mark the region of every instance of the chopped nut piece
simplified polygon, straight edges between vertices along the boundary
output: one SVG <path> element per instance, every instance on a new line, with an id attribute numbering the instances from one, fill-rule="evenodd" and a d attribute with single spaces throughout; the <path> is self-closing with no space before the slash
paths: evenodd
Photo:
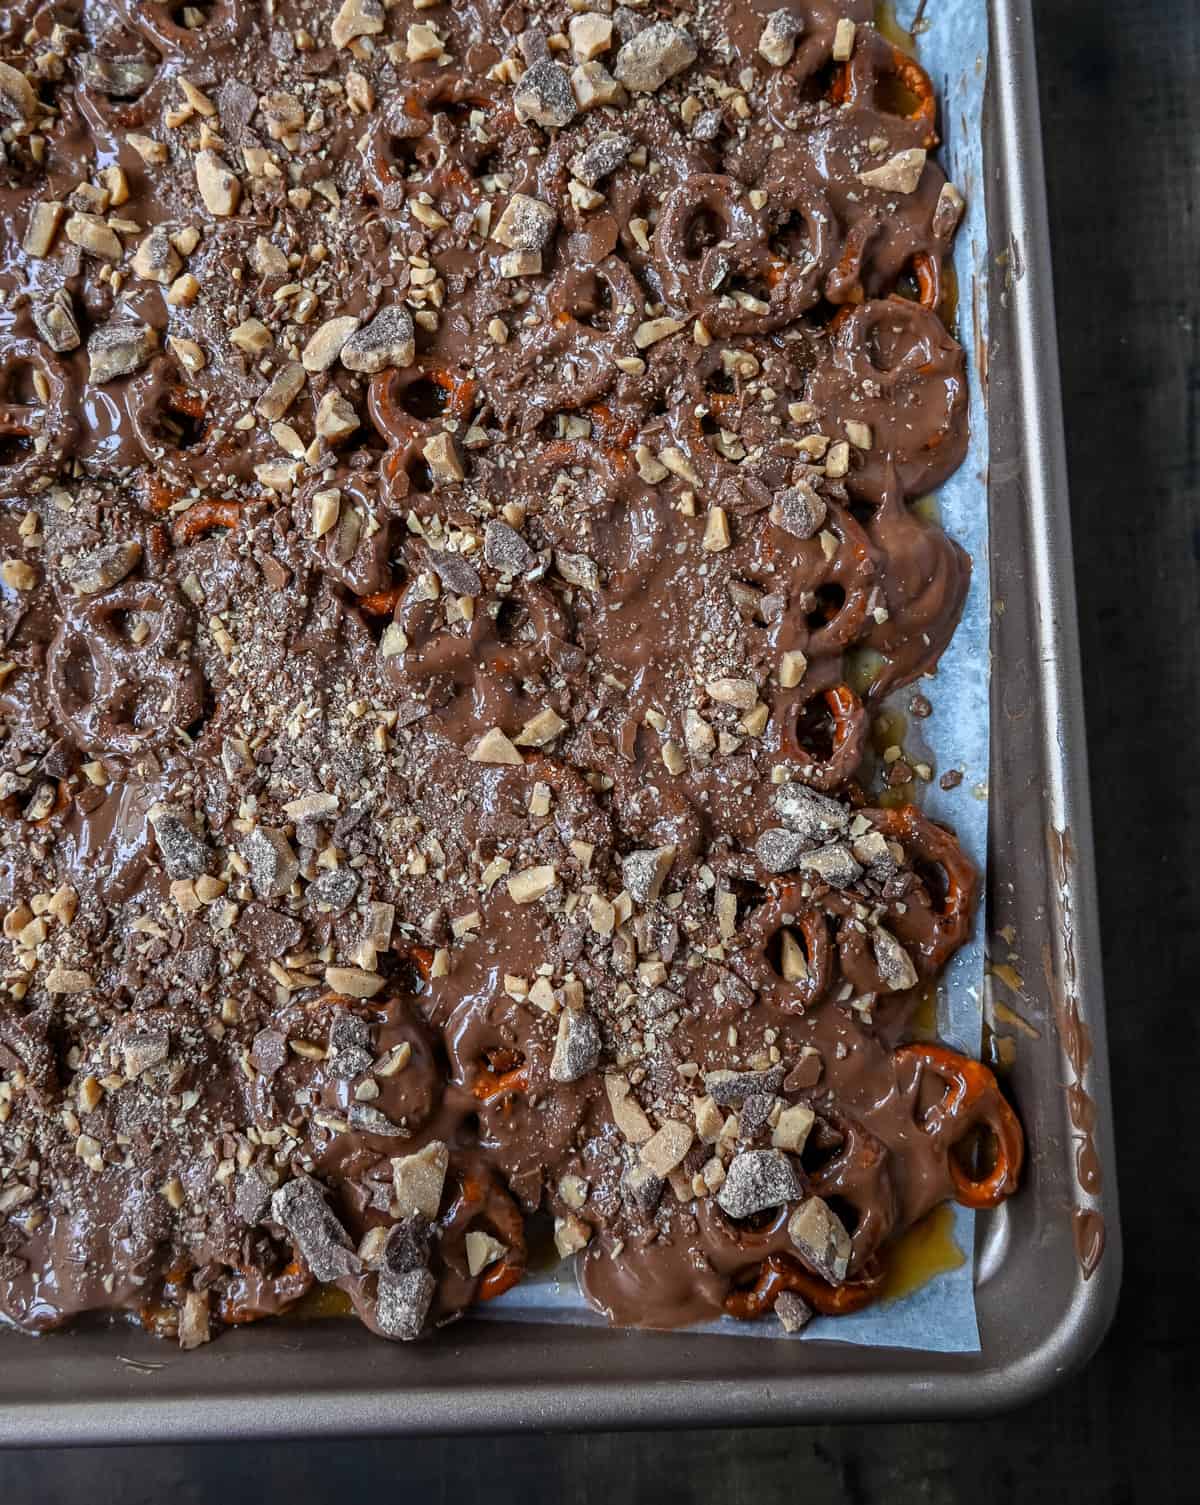
<path id="1" fill-rule="evenodd" d="M 408 25 L 406 43 L 406 56 L 409 62 L 427 61 L 440 57 L 444 49 L 442 40 L 434 28 L 426 23 L 416 23 Z"/>
<path id="2" fill-rule="evenodd" d="M 742 1219 L 770 1208 L 783 1205 L 803 1195 L 803 1185 L 793 1163 L 779 1149 L 743 1151 L 735 1156 L 728 1167 L 725 1181 L 717 1195 L 718 1204 L 731 1218 Z"/>
<path id="3" fill-rule="evenodd" d="M 237 325 L 229 334 L 230 343 L 250 355 L 260 355 L 271 347 L 273 340 L 270 330 L 257 318 L 248 318 Z"/>
<path id="4" fill-rule="evenodd" d="M 851 1252 L 851 1240 L 842 1222 L 822 1198 L 813 1196 L 805 1199 L 790 1216 L 787 1227 L 790 1240 L 805 1262 L 826 1281 L 835 1286 L 841 1285 L 846 1278 Z"/>
<path id="5" fill-rule="evenodd" d="M 82 249 L 105 260 L 116 262 L 121 260 L 125 250 L 119 237 L 104 221 L 95 215 L 84 213 L 74 213 L 67 219 L 65 230 L 67 238 Z"/>
<path id="6" fill-rule="evenodd" d="M 772 1145 L 776 1148 L 799 1155 L 803 1150 L 815 1119 L 814 1111 L 802 1103 L 786 1107 L 782 1110 L 774 1128 L 772 1138 Z"/>
<path id="7" fill-rule="evenodd" d="M 0 62 L 0 117 L 20 125 L 30 125 L 36 120 L 38 109 L 38 100 L 36 92 L 26 76 L 8 63 Z"/>
<path id="8" fill-rule="evenodd" d="M 568 583 L 590 591 L 599 590 L 599 570 L 595 562 L 587 555 L 556 550 L 554 556 L 555 565 L 561 578 Z"/>
<path id="9" fill-rule="evenodd" d="M 585 112 L 594 109 L 624 103 L 628 97 L 624 88 L 597 59 L 575 67 L 571 74 L 570 81 L 573 97 L 580 110 Z"/>
<path id="10" fill-rule="evenodd" d="M 915 192 L 924 169 L 927 154 L 925 148 L 909 148 L 895 154 L 883 165 L 858 174 L 858 180 L 866 186 L 889 192 L 908 194 Z"/>
<path id="11" fill-rule="evenodd" d="M 174 306 L 188 305 L 194 302 L 200 291 L 199 283 L 195 276 L 189 273 L 185 273 L 174 281 L 169 288 L 166 299 L 168 304 Z"/>
<path id="12" fill-rule="evenodd" d="M 127 577 L 137 565 L 142 556 L 142 545 L 135 540 L 105 545 L 78 557 L 66 574 L 72 588 L 78 595 L 94 595 L 108 589 Z"/>
<path id="13" fill-rule="evenodd" d="M 549 1075 L 552 1081 L 564 1084 L 574 1082 L 595 1069 L 599 1060 L 601 1045 L 600 1034 L 594 1019 L 586 1010 L 567 1008 L 560 1015 L 555 1048 L 549 1068 Z"/>
<path id="14" fill-rule="evenodd" d="M 652 93 L 673 77 L 690 66 L 697 58 L 697 47 L 688 33 L 666 22 L 656 22 L 634 35 L 620 48 L 613 71 L 616 80 L 634 93 Z"/>
<path id="15" fill-rule="evenodd" d="M 807 657 L 801 650 L 786 650 L 781 654 L 778 675 L 779 683 L 783 689 L 796 688 L 803 680 L 807 671 Z"/>
<path id="16" fill-rule="evenodd" d="M 58 201 L 46 200 L 37 203 L 33 206 L 23 242 L 23 249 L 29 255 L 36 258 L 44 258 L 50 253 L 64 214 L 64 204 Z"/>
<path id="17" fill-rule="evenodd" d="M 573 54 L 581 62 L 587 62 L 599 56 L 612 45 L 613 21 L 607 16 L 592 11 L 572 18 L 568 26 L 568 33 Z"/>
<path id="18" fill-rule="evenodd" d="M 563 1218 L 555 1217 L 554 1238 L 556 1248 L 562 1258 L 566 1258 L 586 1247 L 592 1235 L 592 1229 L 581 1219 L 573 1213 Z"/>
<path id="19" fill-rule="evenodd" d="M 781 933 L 781 947 L 780 970 L 785 980 L 790 982 L 805 981 L 809 978 L 809 970 L 805 954 L 791 929 L 785 927 Z"/>
<path id="20" fill-rule="evenodd" d="M 871 944 L 879 974 L 889 992 L 901 992 L 916 987 L 918 980 L 917 971 L 908 953 L 898 940 L 887 930 L 880 926 L 871 931 Z"/>
<path id="21" fill-rule="evenodd" d="M 677 849 L 676 845 L 667 845 L 654 849 L 645 849 L 632 852 L 621 859 L 623 881 L 631 898 L 639 905 L 646 905 L 655 901 L 659 896 L 676 857 Z"/>
<path id="22" fill-rule="evenodd" d="M 94 985 L 91 975 L 86 971 L 55 966 L 45 977 L 44 986 L 49 993 L 72 995 L 90 991 Z"/>
<path id="23" fill-rule="evenodd" d="M 694 1114 L 697 1136 L 705 1143 L 715 1143 L 720 1139 L 724 1122 L 724 1117 L 711 1095 L 705 1095 L 694 1102 Z"/>
<path id="24" fill-rule="evenodd" d="M 634 334 L 635 345 L 640 349 L 645 349 L 679 331 L 684 327 L 683 321 L 664 316 L 646 321 L 640 324 Z"/>
<path id="25" fill-rule="evenodd" d="M 757 688 L 752 680 L 726 677 L 709 680 L 706 684 L 706 691 L 713 700 L 743 710 L 749 710 L 757 701 Z"/>
<path id="26" fill-rule="evenodd" d="M 846 62 L 851 58 L 855 42 L 857 27 L 853 20 L 843 17 L 837 21 L 832 49 L 833 60 L 837 62 Z"/>
<path id="27" fill-rule="evenodd" d="M 952 235 L 965 209 L 965 201 L 962 194 L 954 184 L 946 181 L 941 189 L 932 220 L 932 231 L 935 236 L 946 238 Z"/>
<path id="28" fill-rule="evenodd" d="M 251 262 L 259 276 L 266 278 L 287 276 L 289 272 L 289 264 L 286 255 L 263 236 L 259 235 L 256 239 L 251 255 Z"/>
<path id="29" fill-rule="evenodd" d="M 508 765 L 521 765 L 524 761 L 522 754 L 509 738 L 499 728 L 493 727 L 482 735 L 468 755 L 470 761 L 478 763 Z"/>
<path id="30" fill-rule="evenodd" d="M 385 11 L 381 0 L 344 0 L 331 24 L 330 37 L 335 48 L 347 48 L 357 37 L 377 35 L 383 31 L 385 22 Z"/>
<path id="31" fill-rule="evenodd" d="M 177 336 L 169 336 L 167 345 L 185 370 L 192 374 L 202 370 L 207 362 L 207 358 L 200 346 L 193 341 Z"/>
<path id="32" fill-rule="evenodd" d="M 339 391 L 331 390 L 325 394 L 318 407 L 315 420 L 316 433 L 331 444 L 339 443 L 359 428 L 359 419 L 352 405 Z"/>
<path id="33" fill-rule="evenodd" d="M 5 585 L 22 592 L 33 590 L 38 582 L 38 576 L 35 570 L 23 560 L 11 559 L 0 564 L 0 573 Z"/>
<path id="34" fill-rule="evenodd" d="M 465 472 L 453 436 L 442 431 L 425 441 L 422 452 L 435 482 L 444 485 L 460 483 L 465 479 Z"/>
<path id="35" fill-rule="evenodd" d="M 131 133 L 125 138 L 147 166 L 161 165 L 169 161 L 169 150 L 165 143 L 160 142 L 151 137 L 136 133 Z"/>
<path id="36" fill-rule="evenodd" d="M 212 1336 L 210 1325 L 210 1295 L 208 1291 L 187 1290 L 184 1295 L 179 1315 L 178 1342 L 181 1349 L 192 1350 L 210 1341 Z"/>
<path id="37" fill-rule="evenodd" d="M 541 865 L 526 869 L 507 879 L 506 885 L 510 896 L 515 903 L 522 904 L 533 902 L 541 898 L 553 889 L 557 881 L 557 873 L 554 865 Z"/>
<path id="38" fill-rule="evenodd" d="M 540 251 L 511 251 L 503 254 L 499 260 L 499 271 L 502 278 L 513 279 L 525 276 L 536 275 L 542 271 L 542 259 Z"/>
<path id="39" fill-rule="evenodd" d="M 780 9 L 768 16 L 758 44 L 758 51 L 772 66 L 783 67 L 793 58 L 797 38 L 803 34 L 804 26 L 802 18 L 792 11 Z"/>
<path id="40" fill-rule="evenodd" d="M 547 707 L 528 721 L 515 739 L 515 746 L 520 747 L 542 747 L 555 739 L 569 725 L 551 707 Z"/>
<path id="41" fill-rule="evenodd" d="M 549 204 L 524 194 L 517 193 L 512 196 L 492 231 L 492 238 L 513 250 L 542 250 L 552 238 L 557 221 L 557 214 Z"/>
<path id="42" fill-rule="evenodd" d="M 386 978 L 378 974 L 355 967 L 344 967 L 330 966 L 325 969 L 324 978 L 327 986 L 335 992 L 354 998 L 367 999 L 375 996 L 386 984 Z"/>
<path id="43" fill-rule="evenodd" d="M 708 552 L 722 552 L 731 546 L 732 540 L 727 515 L 723 507 L 713 506 L 708 509 L 705 529 L 702 541 L 702 548 Z"/>
<path id="44" fill-rule="evenodd" d="M 401 369 L 412 365 L 415 359 L 415 346 L 413 322 L 408 310 L 401 305 L 390 305 L 382 310 L 366 325 L 352 333 L 341 347 L 340 356 L 343 365 L 352 370 L 370 374 L 391 368 Z"/>
<path id="45" fill-rule="evenodd" d="M 547 57 L 533 64 L 522 77 L 513 94 L 513 104 L 518 121 L 523 123 L 531 121 L 548 130 L 562 127 L 570 123 L 576 113 L 576 104 L 569 75 L 565 69 Z"/>
<path id="46" fill-rule="evenodd" d="M 827 506 L 823 498 L 807 483 L 801 481 L 779 493 L 775 498 L 769 512 L 770 521 L 794 537 L 805 540 L 812 538 L 824 524 L 827 514 Z"/>
<path id="47" fill-rule="evenodd" d="M 465 1236 L 465 1246 L 469 1274 L 473 1277 L 478 1275 L 488 1266 L 505 1257 L 508 1252 L 507 1247 L 491 1235 L 477 1230 L 469 1230 Z"/>
<path id="48" fill-rule="evenodd" d="M 241 183 L 227 163 L 213 150 L 205 149 L 198 154 L 195 161 L 195 170 L 197 185 L 204 203 L 209 212 L 217 217 L 229 217 L 237 211 L 241 196 Z"/>
<path id="49" fill-rule="evenodd" d="M 684 1159 L 691 1147 L 694 1137 L 691 1127 L 677 1120 L 668 1120 L 641 1148 L 640 1157 L 641 1163 L 664 1180 Z"/>
<path id="50" fill-rule="evenodd" d="M 653 1137 L 654 1129 L 633 1094 L 629 1081 L 625 1076 L 613 1073 L 604 1075 L 604 1084 L 614 1122 L 618 1129 L 629 1142 L 636 1145 L 644 1144 Z"/>
<path id="51" fill-rule="evenodd" d="M 337 361 L 345 345 L 359 327 L 359 320 L 353 316 L 341 316 L 325 321 L 310 338 L 302 352 L 302 362 L 305 370 L 311 373 L 326 371 Z"/>
<path id="52" fill-rule="evenodd" d="M 256 404 L 256 412 L 269 421 L 277 421 L 282 418 L 303 388 L 306 380 L 304 368 L 298 363 L 292 361 L 278 370 Z"/>
<path id="53" fill-rule="evenodd" d="M 866 423 L 855 420 L 846 420 L 844 425 L 847 438 L 850 444 L 861 450 L 867 451 L 873 447 L 873 437 L 871 427 Z"/>
<path id="54" fill-rule="evenodd" d="M 449 1164 L 449 1150 L 442 1140 L 433 1140 L 412 1155 L 392 1158 L 394 1194 L 400 1217 L 420 1216 L 431 1222 L 437 1219 Z"/>
<path id="55" fill-rule="evenodd" d="M 862 875 L 862 869 L 846 845 L 834 842 L 805 854 L 796 863 L 800 869 L 816 873 L 819 878 L 833 887 L 842 888 L 851 886 Z"/>

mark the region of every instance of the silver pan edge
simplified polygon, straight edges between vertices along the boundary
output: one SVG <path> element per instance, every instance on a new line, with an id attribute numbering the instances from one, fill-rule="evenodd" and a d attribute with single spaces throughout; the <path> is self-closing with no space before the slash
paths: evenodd
<path id="1" fill-rule="evenodd" d="M 989 362 L 990 484 L 994 616 L 989 907 L 992 931 L 1012 925 L 1024 988 L 1014 1004 L 1039 1036 L 1020 1035 L 1012 1081 L 1032 1150 L 1026 1185 L 1011 1205 L 979 1219 L 977 1304 L 983 1348 L 977 1355 L 946 1356 L 822 1343 L 794 1345 L 680 1334 L 652 1335 L 595 1329 L 463 1323 L 431 1344 L 395 1349 L 348 1323 L 275 1324 L 225 1335 L 209 1348 L 185 1356 L 127 1327 L 97 1326 L 35 1340 L 0 1333 L 0 1446 L 404 1433 L 685 1426 L 964 1416 L 991 1413 L 1033 1400 L 1091 1357 L 1113 1318 L 1120 1283 L 1121 1255 L 1070 528 L 1030 0 L 993 0 L 991 65 L 984 132 L 993 281 Z M 1084 1278 L 1074 1239 L 1083 1212 L 1103 1219 L 1107 1247 L 1090 1278 Z M 1095 1118 L 1091 1136 L 1103 1183 L 1087 1193 L 1076 1174 L 1080 1132 L 1071 1109 Z M 1080 1040 L 1091 1050 L 1079 1083 Z"/>

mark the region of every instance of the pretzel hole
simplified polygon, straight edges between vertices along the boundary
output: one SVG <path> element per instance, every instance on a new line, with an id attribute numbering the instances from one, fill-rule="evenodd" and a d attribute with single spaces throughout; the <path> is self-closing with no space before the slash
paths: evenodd
<path id="1" fill-rule="evenodd" d="M 33 446 L 32 438 L 15 435 L 0 436 L 0 468 L 17 464 L 31 454 Z"/>
<path id="2" fill-rule="evenodd" d="M 171 11 L 171 20 L 177 26 L 185 30 L 196 31 L 202 30 L 211 24 L 212 13 L 215 8 L 213 0 L 190 0 L 190 3 L 175 5 Z"/>
<path id="3" fill-rule="evenodd" d="M 427 135 L 418 137 L 394 135 L 388 137 L 386 147 L 388 161 L 396 174 L 405 177 L 419 173 L 430 166 L 436 157 L 436 151 L 431 147 Z"/>
<path id="4" fill-rule="evenodd" d="M 764 280 L 747 278 L 735 275 L 729 279 L 728 289 L 731 294 L 742 293 L 764 303 L 769 303 L 771 299 L 771 288 Z"/>
<path id="5" fill-rule="evenodd" d="M 610 287 L 605 279 L 592 271 L 581 283 L 574 307 L 570 309 L 571 316 L 581 325 L 603 332 L 612 327 L 613 301 Z"/>
<path id="6" fill-rule="evenodd" d="M 422 375 L 404 386 L 399 396 L 399 407 L 412 418 L 422 421 L 430 421 L 444 414 L 450 401 L 447 386 L 428 375 Z"/>
<path id="7" fill-rule="evenodd" d="M 801 709 L 796 720 L 796 739 L 799 745 L 817 761 L 827 761 L 834 752 L 837 727 L 835 720 L 821 696 L 813 696 Z"/>
<path id="8" fill-rule="evenodd" d="M 841 104 L 844 94 L 845 64 L 830 58 L 810 76 L 803 92 L 805 99 L 811 102 L 826 99 L 832 99 L 834 103 Z"/>
<path id="9" fill-rule="evenodd" d="M 38 391 L 40 371 L 32 361 L 15 361 L 10 365 L 3 378 L 2 394 L 5 401 L 39 408 L 45 400 Z"/>
<path id="10" fill-rule="evenodd" d="M 930 897 L 935 912 L 945 912 L 949 902 L 949 879 L 944 866 L 914 853 L 910 859 L 911 867 L 924 886 Z"/>
<path id="11" fill-rule="evenodd" d="M 527 639 L 529 635 L 530 619 L 528 609 L 522 601 L 509 596 L 501 599 L 495 614 L 495 635 L 500 644 L 513 644 Z"/>
<path id="12" fill-rule="evenodd" d="M 873 92 L 873 103 L 876 110 L 894 116 L 907 119 L 919 113 L 923 104 L 922 98 L 909 88 L 898 73 L 889 72 L 881 75 L 876 80 Z"/>
<path id="13" fill-rule="evenodd" d="M 435 484 L 431 468 L 423 455 L 417 452 L 409 457 L 404 468 L 407 476 L 412 490 L 423 493 L 430 493 L 434 491 Z"/>
<path id="14" fill-rule="evenodd" d="M 206 429 L 206 419 L 202 416 L 195 416 L 172 409 L 162 411 L 156 425 L 159 436 L 176 449 L 184 450 L 196 447 L 204 440 Z"/>
<path id="15" fill-rule="evenodd" d="M 817 1176 L 840 1153 L 845 1143 L 845 1137 L 825 1120 L 819 1117 L 815 1121 L 801 1155 L 801 1166 L 809 1176 Z"/>
<path id="16" fill-rule="evenodd" d="M 898 319 L 892 320 L 882 318 L 873 323 L 863 342 L 864 353 L 871 365 L 878 371 L 888 372 L 900 365 L 911 346 L 906 325 Z"/>
<path id="17" fill-rule="evenodd" d="M 846 593 L 843 587 L 836 583 L 830 582 L 820 585 L 815 592 L 816 604 L 807 615 L 807 622 L 810 630 L 816 631 L 826 626 L 837 617 L 845 605 Z"/>
<path id="18" fill-rule="evenodd" d="M 950 1148 L 949 1155 L 957 1166 L 970 1181 L 976 1183 L 986 1180 L 996 1168 L 999 1155 L 999 1142 L 996 1135 L 988 1124 L 977 1123 L 959 1140 Z"/>
<path id="19" fill-rule="evenodd" d="M 81 640 L 72 638 L 61 663 L 62 682 L 71 701 L 77 706 L 88 705 L 94 697 L 97 681 L 91 654 L 85 650 Z"/>
<path id="20" fill-rule="evenodd" d="M 843 1225 L 848 1235 L 852 1237 L 856 1231 L 861 1220 L 861 1214 L 859 1208 L 847 1198 L 833 1194 L 824 1196 L 824 1200 Z"/>
<path id="21" fill-rule="evenodd" d="M 796 262 L 808 260 L 812 258 L 812 239 L 807 219 L 798 211 L 792 211 L 773 233 L 769 242 L 770 249 L 790 261 Z"/>
<path id="22" fill-rule="evenodd" d="M 690 260 L 699 260 L 707 250 L 720 242 L 726 231 L 725 222 L 716 212 L 705 206 L 698 206 L 689 215 L 681 238 L 685 255 Z"/>
<path id="23" fill-rule="evenodd" d="M 741 933 L 743 927 L 754 913 L 763 905 L 767 898 L 767 891 L 765 887 L 751 880 L 737 878 L 725 879 L 725 885 L 734 895 L 737 903 L 736 920 L 737 934 Z M 769 948 L 772 941 L 768 941 Z"/>
<path id="24" fill-rule="evenodd" d="M 802 955 L 805 967 L 812 967 L 813 960 L 805 934 L 799 925 L 779 927 L 769 939 L 766 949 L 766 957 L 772 969 L 781 980 L 793 983 L 802 980 L 793 975 L 795 968 L 785 960 L 785 951 L 791 951 L 793 944 Z"/>

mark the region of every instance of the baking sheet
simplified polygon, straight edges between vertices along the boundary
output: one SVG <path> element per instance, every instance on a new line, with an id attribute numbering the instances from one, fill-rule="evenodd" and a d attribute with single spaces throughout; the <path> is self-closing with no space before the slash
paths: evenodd
<path id="1" fill-rule="evenodd" d="M 925 788 L 922 805 L 932 817 L 951 826 L 979 870 L 983 895 L 988 825 L 990 618 L 987 491 L 988 435 L 979 353 L 987 348 L 987 242 L 982 150 L 982 117 L 988 48 L 986 0 L 900 0 L 894 12 L 906 31 L 917 25 L 919 57 L 934 83 L 940 104 L 942 166 L 966 197 L 967 207 L 953 251 L 959 294 L 958 336 L 966 351 L 970 399 L 970 443 L 963 465 L 935 496 L 942 527 L 969 552 L 974 566 L 963 618 L 934 678 L 918 684 L 935 709 L 905 746 L 911 757 L 927 756 L 939 775 L 953 768 L 963 773 L 960 786 L 947 792 L 935 780 Z M 965 1257 L 959 1267 L 936 1276 L 907 1296 L 851 1316 L 814 1319 L 798 1337 L 871 1346 L 908 1348 L 943 1353 L 975 1353 L 980 1347 L 974 1296 L 975 1213 L 953 1206 L 953 1238 Z M 948 1044 L 976 1056 L 981 1044 L 985 919 L 982 900 L 972 940 L 955 955 L 942 980 L 937 1000 L 937 1032 Z M 569 1263 L 529 1277 L 479 1315 L 492 1320 L 603 1325 L 605 1320 L 586 1305 Z M 746 1324 L 727 1318 L 688 1331 L 787 1338 L 778 1322 Z M 902 711 L 914 693 L 911 687 L 894 697 L 894 708 Z"/>

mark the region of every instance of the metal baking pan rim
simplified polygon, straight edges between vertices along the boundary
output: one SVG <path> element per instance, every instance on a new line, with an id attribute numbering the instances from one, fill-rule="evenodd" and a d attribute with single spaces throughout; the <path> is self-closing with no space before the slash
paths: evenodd
<path id="1" fill-rule="evenodd" d="M 1113 1161 L 1073 582 L 1030 0 L 992 0 L 992 100 L 1000 151 L 988 165 L 1015 261 L 1007 296 L 1021 432 L 1020 472 L 1042 716 L 1040 749 L 1048 830 L 1072 837 L 1061 884 L 1072 934 L 1053 936 L 1060 976 L 1063 943 L 1073 941 L 1071 998 L 1091 1038 L 1087 1085 L 1099 1112 L 1098 1149 L 1107 1180 L 1101 1192 L 1086 1196 L 1074 1185 L 1056 1216 L 1087 1208 L 1104 1216 L 1108 1245 L 1090 1280 L 1071 1279 L 1045 1316 L 1035 1340 L 1005 1354 L 1004 1313 L 992 1311 L 988 1288 L 1003 1286 L 1007 1259 L 980 1287 L 983 1352 L 957 1357 L 819 1343 L 802 1348 L 682 1334 L 653 1338 L 592 1328 L 523 1328 L 523 1370 L 542 1378 L 515 1383 L 462 1376 L 487 1374 L 487 1352 L 514 1343 L 512 1328 L 472 1323 L 404 1362 L 364 1334 L 331 1322 L 306 1329 L 304 1365 L 310 1375 L 353 1374 L 353 1383 L 295 1382 L 295 1331 L 239 1333 L 158 1371 L 162 1350 L 147 1337 L 111 1327 L 40 1339 L 15 1363 L 0 1365 L 0 1446 L 461 1431 L 544 1430 L 969 1416 L 1033 1401 L 1089 1359 L 1110 1325 L 1119 1293 L 1121 1256 Z M 1051 907 L 1050 928 L 1065 918 Z"/>

